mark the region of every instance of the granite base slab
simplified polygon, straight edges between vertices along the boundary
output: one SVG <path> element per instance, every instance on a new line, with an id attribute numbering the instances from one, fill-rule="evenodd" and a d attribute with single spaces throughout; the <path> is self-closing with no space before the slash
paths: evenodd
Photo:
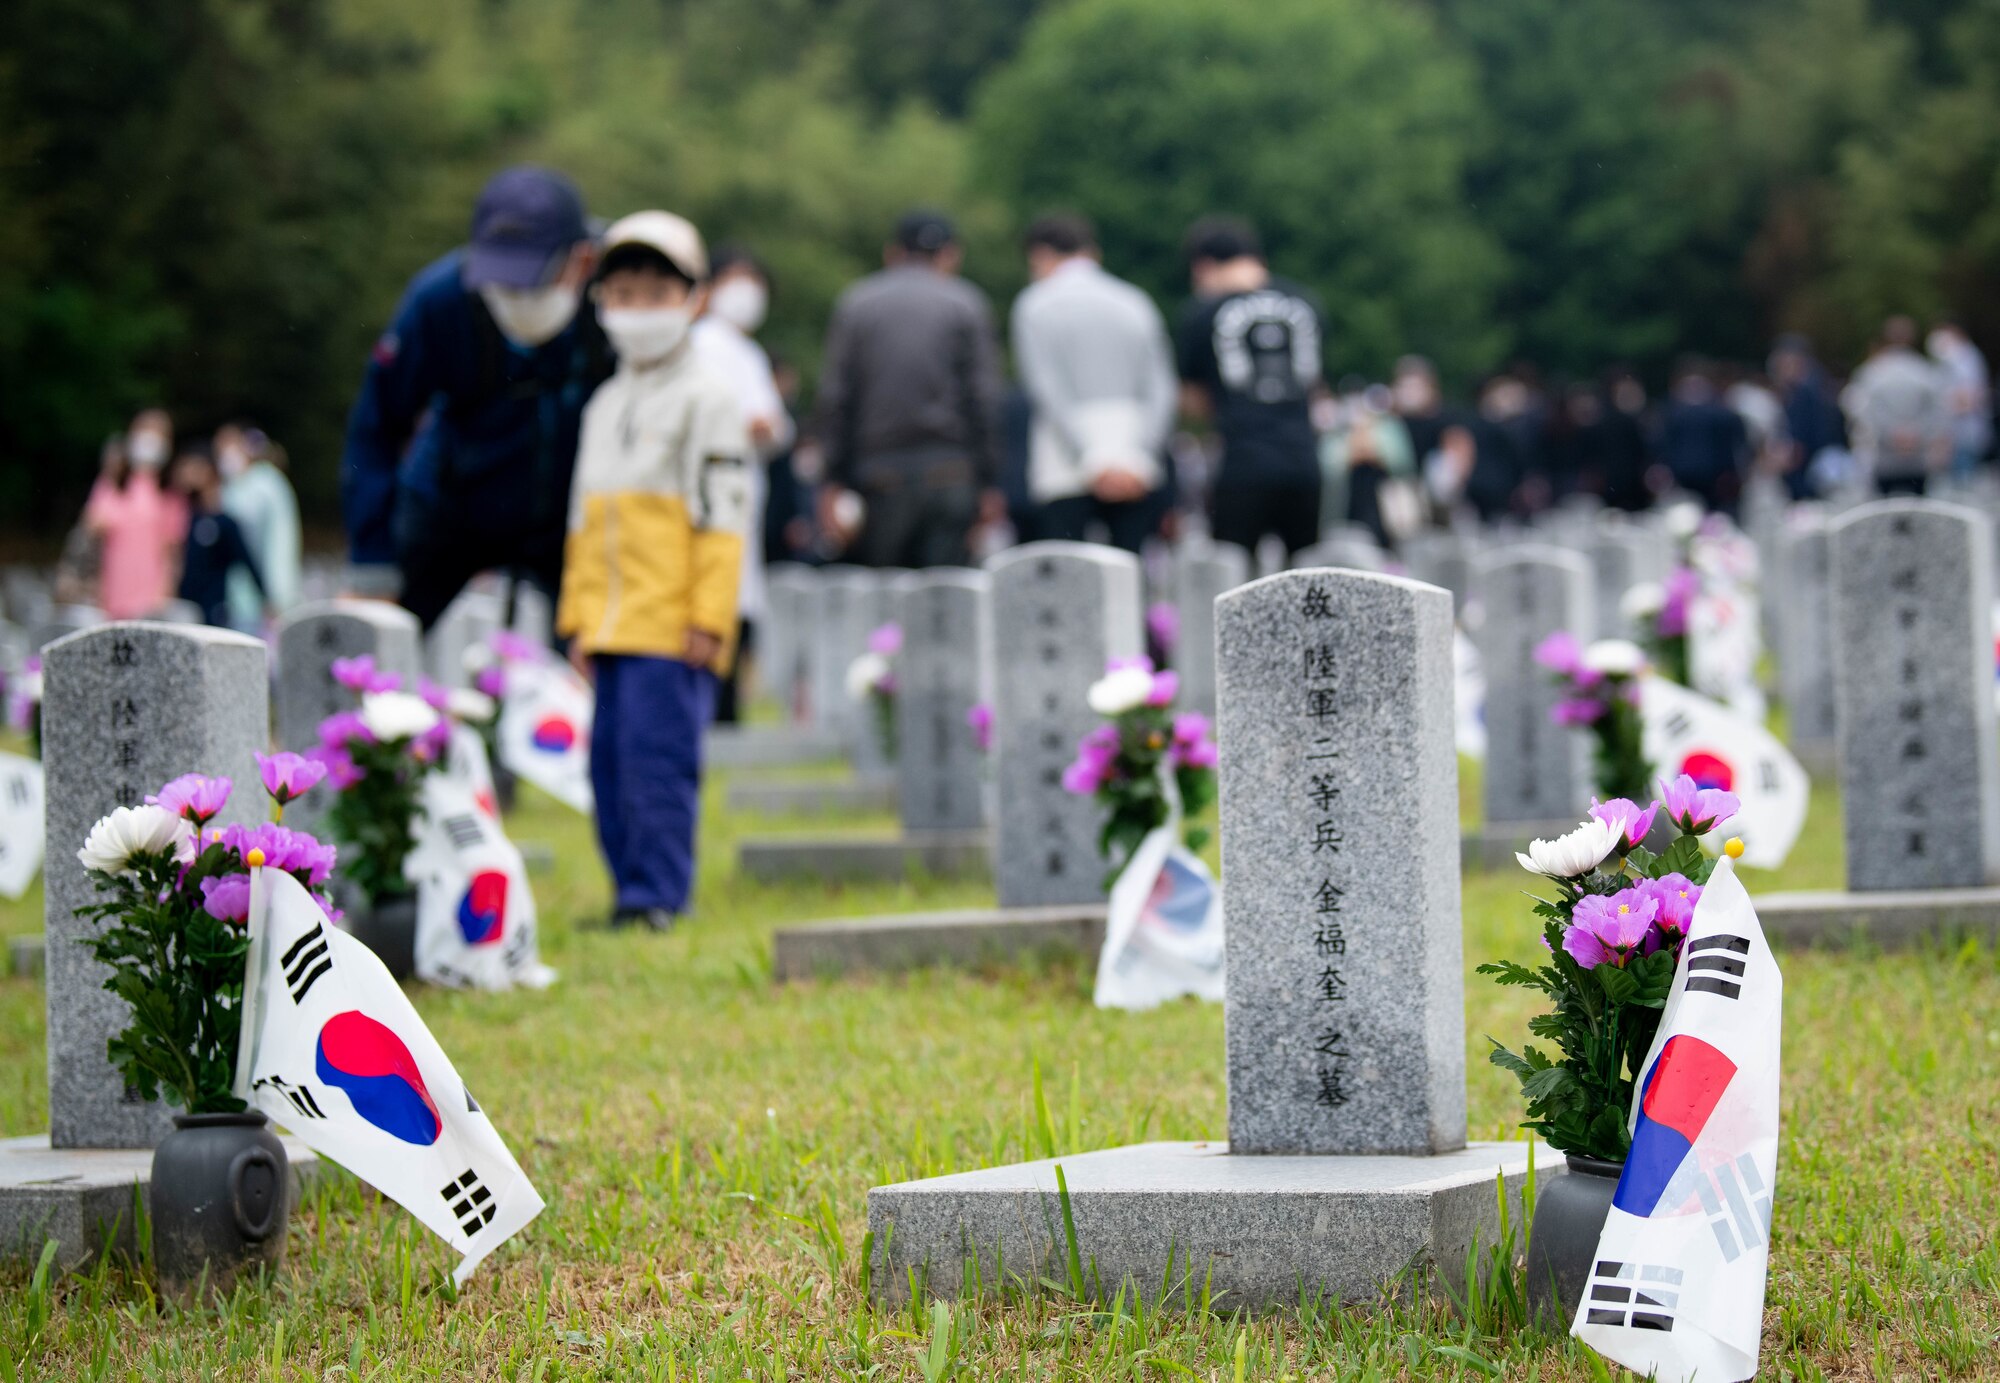
<path id="1" fill-rule="evenodd" d="M 774 935 L 773 975 L 778 982 L 864 973 L 890 973 L 940 966 L 965 967 L 1056 951 L 1093 955 L 1103 947 L 1106 911 L 1103 905 L 1000 909 L 979 909 L 826 921 L 781 928 Z"/>
<path id="2" fill-rule="evenodd" d="M 64 1272 L 84 1264 L 111 1248 L 135 1256 L 135 1187 L 142 1195 L 150 1182 L 152 1149 L 52 1149 L 47 1134 L 0 1139 L 0 1259 L 36 1259 L 50 1237 L 59 1241 L 55 1265 Z M 306 1179 L 317 1175 L 322 1165 L 317 1154 L 293 1138 L 283 1137 L 292 1179 L 294 1207 Z"/>
<path id="3" fill-rule="evenodd" d="M 839 733 L 797 726 L 752 726 L 731 725 L 710 727 L 703 738 L 704 765 L 711 768 L 774 766 L 819 762 L 844 757 L 848 748 Z"/>
<path id="4" fill-rule="evenodd" d="M 1495 1179 L 1504 1176 L 1517 1252 L 1526 1242 L 1521 1200 L 1529 1172 L 1529 1143 L 1479 1143 L 1438 1156 L 1232 1156 L 1224 1142 L 1145 1144 L 873 1188 L 867 1197 L 873 1291 L 885 1302 L 908 1301 L 913 1285 L 933 1296 L 953 1296 L 1068 1276 L 1066 1241 L 1054 1170 L 1062 1170 L 1087 1285 L 1107 1297 L 1127 1283 L 1152 1302 L 1228 1310 L 1296 1306 L 1305 1297 L 1361 1303 L 1407 1292 L 1413 1271 L 1448 1293 L 1462 1294 L 1469 1249 L 1498 1242 L 1500 1216 Z M 1537 1177 L 1565 1174 L 1562 1156 L 1539 1144 L 1533 1152 Z"/>
<path id="5" fill-rule="evenodd" d="M 762 884 L 806 879 L 836 882 L 893 881 L 920 873 L 943 877 L 977 876 L 991 871 L 991 833 L 980 831 L 910 833 L 899 837 L 776 837 L 744 840 L 738 844 L 738 872 Z"/>
<path id="6" fill-rule="evenodd" d="M 45 974 L 46 956 L 45 937 L 40 934 L 10 938 L 8 946 L 8 973 L 17 978 L 36 978 Z"/>
<path id="7" fill-rule="evenodd" d="M 727 786 L 726 801 L 730 810 L 768 815 L 817 815 L 840 816 L 862 813 L 893 812 L 897 806 L 896 786 L 893 778 L 863 778 L 851 780 L 760 781 L 755 779 L 733 781 Z"/>
<path id="8" fill-rule="evenodd" d="M 1863 892 L 1830 891 L 1765 894 L 1754 899 L 1758 917 L 1770 939 L 1796 945 L 1839 944 L 1864 938 L 1876 947 L 1893 948 L 1963 932 L 1982 934 L 1990 942 L 2000 937 L 2000 886 L 1970 889 Z"/>

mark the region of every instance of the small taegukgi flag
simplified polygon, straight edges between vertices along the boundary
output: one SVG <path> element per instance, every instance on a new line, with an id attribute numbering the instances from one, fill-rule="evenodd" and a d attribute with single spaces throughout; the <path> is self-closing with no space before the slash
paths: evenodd
<path id="1" fill-rule="evenodd" d="M 1660 677 L 1648 676 L 1642 683 L 1643 740 L 1646 757 L 1668 781 L 1686 773 L 1700 786 L 1736 793 L 1742 806 L 1722 833 L 1742 838 L 1745 864 L 1761 868 L 1780 868 L 1801 833 L 1808 804 L 1810 780 L 1795 756 L 1760 724 L 1703 695 Z"/>
<path id="2" fill-rule="evenodd" d="M 13 900 L 21 897 L 41 868 L 44 849 L 43 769 L 37 761 L 13 754 L 0 753 L 0 895 Z"/>
<path id="3" fill-rule="evenodd" d="M 332 925 L 311 895 L 291 876 L 275 869 L 253 868 L 243 1026 L 234 1092 L 317 1152 L 355 1173 L 465 1254 L 453 1277 L 461 1285 L 484 1259 L 537 1215 L 545 1205 L 403 992 L 371 950 Z"/>
<path id="4" fill-rule="evenodd" d="M 426 777 L 420 793 L 424 811 L 403 871 L 418 895 L 414 966 L 420 979 L 449 987 L 502 990 L 518 986 L 547 988 L 557 975 L 539 960 L 536 907 L 520 851 L 506 836 L 499 817 L 482 808 L 473 788 L 457 777 L 437 774 Z"/>
<path id="5" fill-rule="evenodd" d="M 594 714 L 594 700 L 591 688 L 569 664 L 544 651 L 538 658 L 513 660 L 507 667 L 497 736 L 500 761 L 512 772 L 586 815 L 594 809 L 589 764 L 589 747 Z"/>
<path id="6" fill-rule="evenodd" d="M 1643 1066 L 1631 1115 L 1632 1144 L 1570 1334 L 1631 1370 L 1661 1382 L 1741 1383 L 1756 1373 L 1769 1255 L 1769 1238 L 1778 1146 L 1782 979 L 1747 894 L 1727 858 L 1719 863 L 1694 912 L 1658 1034 Z"/>

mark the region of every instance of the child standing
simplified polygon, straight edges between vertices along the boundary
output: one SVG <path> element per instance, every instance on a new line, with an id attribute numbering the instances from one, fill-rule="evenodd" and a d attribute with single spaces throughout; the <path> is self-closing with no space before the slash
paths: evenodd
<path id="1" fill-rule="evenodd" d="M 207 624 L 228 627 L 229 621 L 228 587 L 232 571 L 244 572 L 261 597 L 267 593 L 262 578 L 235 519 L 222 508 L 222 477 L 210 450 L 199 444 L 190 444 L 176 457 L 170 475 L 173 489 L 186 499 L 189 516 L 177 595 L 199 607 Z"/>
<path id="2" fill-rule="evenodd" d="M 628 216 L 608 229 L 595 297 L 597 315 L 618 358 L 617 372 L 592 397 L 584 412 L 573 486 L 557 629 L 572 639 L 572 656 L 596 684 L 591 768 L 600 842 L 617 891 L 611 925 L 669 930 L 687 905 L 693 874 L 703 731 L 712 715 L 718 681 L 733 658 L 742 549 L 746 538 L 748 441 L 738 400 L 725 380 L 709 371 L 690 346 L 689 329 L 704 306 L 707 256 L 697 229 L 679 216 L 653 210 Z"/>

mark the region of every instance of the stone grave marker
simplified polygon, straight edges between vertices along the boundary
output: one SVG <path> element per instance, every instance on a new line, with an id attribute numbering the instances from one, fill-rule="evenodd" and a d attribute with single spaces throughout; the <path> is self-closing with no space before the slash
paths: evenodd
<path id="1" fill-rule="evenodd" d="M 277 674 L 274 707 L 277 747 L 302 752 L 318 743 L 318 727 L 327 716 L 356 707 L 357 695 L 335 681 L 330 672 L 334 660 L 372 655 L 381 670 L 403 676 L 406 688 L 413 691 L 422 663 L 422 635 L 417 618 L 401 608 L 379 600 L 334 600 L 297 606 L 281 619 L 276 636 Z M 323 783 L 287 808 L 286 824 L 314 833 L 332 803 L 332 789 Z"/>
<path id="2" fill-rule="evenodd" d="M 1293 569 L 1320 568 L 1342 568 L 1380 573 L 1385 567 L 1389 557 L 1372 539 L 1342 530 L 1327 538 L 1298 552 L 1290 562 Z"/>
<path id="3" fill-rule="evenodd" d="M 1647 580 L 1648 546 L 1646 539 L 1629 523 L 1604 520 L 1590 536 L 1586 552 L 1591 568 L 1593 604 L 1590 637 L 1598 639 L 1632 639 L 1637 629 L 1621 608 L 1625 594 L 1633 585 Z"/>
<path id="4" fill-rule="evenodd" d="M 1103 721 L 1085 701 L 1089 686 L 1103 676 L 1110 659 L 1140 656 L 1143 648 L 1140 568 L 1132 555 L 1104 546 L 1067 542 L 1036 542 L 1007 550 L 991 559 L 995 718 L 992 760 L 998 791 L 996 878 L 1002 908 L 1102 902 L 1104 866 L 1096 847 L 1102 812 L 1095 801 L 1065 792 L 1060 781 L 1081 737 Z"/>
<path id="5" fill-rule="evenodd" d="M 1591 802 L 1589 743 L 1584 733 L 1553 724 L 1550 711 L 1561 696 L 1555 677 L 1534 660 L 1535 648 L 1553 632 L 1584 630 L 1591 616 L 1589 566 L 1580 555 L 1549 546 L 1523 546 L 1491 555 L 1477 571 L 1484 616 L 1477 637 L 1484 680 L 1487 750 L 1482 787 L 1486 835 L 1507 860 L 1530 839 L 1572 829 Z"/>
<path id="6" fill-rule="evenodd" d="M 878 611 L 876 595 L 881 579 L 871 569 L 833 564 L 820 570 L 822 593 L 819 625 L 815 633 L 817 656 L 815 672 L 814 724 L 837 732 L 852 755 L 866 725 L 867 706 L 849 695 L 847 681 L 853 661 L 865 651 L 867 636 L 875 626 L 871 622 Z"/>
<path id="7" fill-rule="evenodd" d="M 429 676 L 448 689 L 469 686 L 473 675 L 467 666 L 467 652 L 488 642 L 492 634 L 505 626 L 505 604 L 500 596 L 483 590 L 468 588 L 455 599 L 439 617 L 426 636 L 426 654 Z"/>
<path id="8" fill-rule="evenodd" d="M 967 721 L 972 706 L 986 700 L 990 646 L 990 578 L 981 571 L 937 567 L 897 579 L 897 619 L 905 638 L 897 662 L 898 813 L 905 833 L 977 829 L 985 823 L 984 795 L 985 761 Z"/>
<path id="9" fill-rule="evenodd" d="M 788 719 L 798 719 L 808 699 L 804 693 L 808 663 L 808 650 L 812 648 L 816 617 L 817 577 L 813 569 L 798 563 L 779 563 L 766 569 L 766 617 L 758 631 L 759 646 L 755 654 L 760 690 L 779 701 Z"/>
<path id="10" fill-rule="evenodd" d="M 1234 544 L 1188 545 L 1173 555 L 1172 598 L 1178 616 L 1179 636 L 1171 659 L 1180 679 L 1179 706 L 1213 717 L 1215 709 L 1215 646 L 1214 603 L 1217 597 L 1250 580 L 1250 554 Z"/>
<path id="11" fill-rule="evenodd" d="M 1833 667 L 1834 647 L 1831 606 L 1830 533 L 1823 509 L 1802 505 L 1789 517 L 1771 544 L 1777 556 L 1768 598 L 1777 615 L 1774 620 L 1780 689 L 1786 708 L 1789 745 L 1803 762 L 1823 773 L 1834 765 L 1837 728 Z"/>

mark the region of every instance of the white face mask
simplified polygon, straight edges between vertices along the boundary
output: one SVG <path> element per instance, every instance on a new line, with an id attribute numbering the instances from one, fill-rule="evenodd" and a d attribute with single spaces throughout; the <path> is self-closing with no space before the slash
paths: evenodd
<path id="1" fill-rule="evenodd" d="M 755 332 L 764 322 L 768 306 L 768 291 L 757 279 L 739 277 L 730 279 L 716 286 L 711 296 L 710 309 L 713 314 L 747 334 Z"/>
<path id="2" fill-rule="evenodd" d="M 620 360 L 635 364 L 645 364 L 658 361 L 674 351 L 686 339 L 692 320 L 690 312 L 684 307 L 649 309 L 599 309 L 599 320 Z"/>
<path id="3" fill-rule="evenodd" d="M 554 338 L 568 326 L 578 308 L 580 293 L 577 288 L 560 281 L 537 289 L 513 289 L 490 285 L 481 287 L 478 292 L 502 333 L 508 340 L 521 347 L 536 347 Z"/>
<path id="4" fill-rule="evenodd" d="M 159 433 L 148 430 L 132 434 L 127 441 L 127 458 L 132 466 L 139 469 L 152 470 L 159 468 L 167 460 L 167 442 Z"/>

